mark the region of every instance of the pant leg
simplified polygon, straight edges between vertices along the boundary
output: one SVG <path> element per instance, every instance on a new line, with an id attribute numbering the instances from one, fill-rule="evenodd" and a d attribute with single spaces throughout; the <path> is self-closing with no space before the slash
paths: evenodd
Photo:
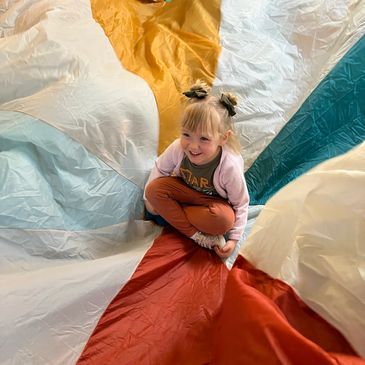
<path id="1" fill-rule="evenodd" d="M 224 234 L 233 227 L 235 220 L 235 214 L 233 209 L 227 202 L 223 201 L 217 201 L 209 204 L 209 206 L 194 206 L 190 205 L 183 208 L 189 222 L 200 231 L 212 235 L 219 235 Z"/>
<path id="2" fill-rule="evenodd" d="M 225 233 L 233 225 L 234 219 L 234 214 L 233 210 L 223 198 L 210 196 L 199 192 L 189 187 L 178 177 L 161 177 L 152 181 L 146 188 L 145 194 L 147 199 L 162 217 L 179 231 L 189 237 L 198 231 L 206 233 L 214 234 L 213 232 Z M 219 227 L 218 232 L 213 226 Z M 226 226 L 228 229 L 223 230 Z M 224 218 L 220 220 L 219 217 Z"/>

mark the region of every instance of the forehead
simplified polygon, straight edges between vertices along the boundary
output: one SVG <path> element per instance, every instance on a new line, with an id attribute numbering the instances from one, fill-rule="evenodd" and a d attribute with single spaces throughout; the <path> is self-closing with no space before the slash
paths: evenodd
<path id="1" fill-rule="evenodd" d="M 218 113 L 211 113 L 206 112 L 211 110 L 203 109 L 204 113 L 202 112 L 201 108 L 194 108 L 191 106 L 185 113 L 182 120 L 181 127 L 192 132 L 198 132 L 202 134 L 209 135 L 215 135 L 219 134 L 220 128 L 219 120 L 220 122 L 219 115 L 215 115 Z M 197 103 L 198 107 L 201 104 Z"/>
<path id="2" fill-rule="evenodd" d="M 188 133 L 193 136 L 199 137 L 203 137 L 214 138 L 218 137 L 218 134 L 211 131 L 200 129 L 192 130 L 185 127 L 186 128 L 182 128 L 182 133 Z"/>

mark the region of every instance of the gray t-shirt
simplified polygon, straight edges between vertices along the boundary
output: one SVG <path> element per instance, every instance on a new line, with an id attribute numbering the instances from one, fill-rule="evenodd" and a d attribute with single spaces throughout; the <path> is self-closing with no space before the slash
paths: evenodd
<path id="1" fill-rule="evenodd" d="M 219 195 L 215 189 L 213 183 L 213 178 L 214 172 L 219 164 L 221 159 L 222 151 L 210 162 L 206 164 L 202 165 L 196 165 L 190 162 L 187 156 L 185 155 L 180 166 L 180 171 L 181 177 L 188 186 L 198 191 L 208 195 Z"/>

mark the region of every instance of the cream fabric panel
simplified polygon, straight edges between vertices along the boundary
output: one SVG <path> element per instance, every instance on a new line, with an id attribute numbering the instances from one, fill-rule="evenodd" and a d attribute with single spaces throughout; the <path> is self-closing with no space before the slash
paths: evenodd
<path id="1" fill-rule="evenodd" d="M 280 190 L 266 205 L 260 214 L 246 242 L 239 252 L 257 267 L 275 278 L 282 279 L 293 287 L 304 301 L 318 313 L 340 330 L 361 356 L 365 356 L 365 218 L 365 142 L 360 146 L 337 158 L 325 162 Z"/>

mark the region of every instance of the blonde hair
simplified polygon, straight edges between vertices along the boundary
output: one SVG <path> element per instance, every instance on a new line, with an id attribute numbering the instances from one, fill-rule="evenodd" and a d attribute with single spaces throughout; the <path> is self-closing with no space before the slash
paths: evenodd
<path id="1" fill-rule="evenodd" d="M 227 146 L 234 152 L 238 154 L 240 153 L 240 143 L 235 133 L 232 118 L 226 106 L 222 102 L 220 97 L 207 94 L 209 89 L 205 83 L 199 81 L 194 85 L 193 85 L 188 93 L 194 93 L 194 91 L 201 91 L 205 92 L 207 96 L 191 96 L 183 114 L 181 123 L 181 127 L 190 131 L 195 132 L 198 130 L 209 135 L 218 136 L 223 136 L 228 130 L 232 131 L 227 140 Z M 236 96 L 230 93 L 221 93 L 227 97 L 232 106 L 238 105 Z"/>

